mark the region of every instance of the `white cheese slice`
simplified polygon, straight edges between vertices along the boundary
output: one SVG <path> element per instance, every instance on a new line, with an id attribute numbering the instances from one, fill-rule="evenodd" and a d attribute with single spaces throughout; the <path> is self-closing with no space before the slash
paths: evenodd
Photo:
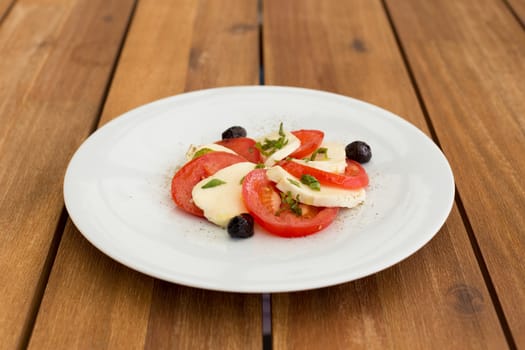
<path id="1" fill-rule="evenodd" d="M 234 154 L 238 154 L 237 153 L 230 149 L 221 145 L 213 143 L 209 144 L 201 145 L 191 145 L 186 153 L 186 159 L 187 161 L 192 160 L 196 152 L 200 151 L 199 150 L 207 148 L 213 151 L 220 151 Z"/>
<path id="2" fill-rule="evenodd" d="M 301 144 L 300 140 L 296 136 L 289 132 L 284 131 L 285 139 L 288 140 L 287 144 L 280 149 L 277 150 L 266 159 L 265 165 L 269 166 L 273 166 L 276 162 L 285 158 L 292 153 L 297 149 L 298 149 Z M 265 144 L 265 140 L 277 140 L 281 137 L 277 131 L 273 133 L 269 134 L 259 140 L 258 140 L 261 144 Z"/>
<path id="3" fill-rule="evenodd" d="M 352 208 L 365 201 L 365 189 L 353 190 L 323 185 L 321 184 L 319 191 L 313 190 L 307 185 L 301 183 L 299 179 L 289 173 L 280 166 L 275 166 L 267 170 L 267 177 L 272 181 L 276 183 L 276 187 L 281 191 L 285 193 L 290 191 L 293 198 L 298 198 L 299 202 L 310 205 L 324 207 L 343 207 Z"/>
<path id="4" fill-rule="evenodd" d="M 336 173 L 341 174 L 345 172 L 346 166 L 346 158 L 345 145 L 340 143 L 335 143 L 327 142 L 322 144 L 319 148 L 326 148 L 327 150 L 326 154 L 318 154 L 315 160 L 291 159 L 295 162 L 311 167 L 328 172 Z"/>
<path id="5" fill-rule="evenodd" d="M 231 218 L 240 214 L 248 212 L 242 199 L 242 186 L 241 181 L 245 175 L 255 168 L 255 164 L 250 162 L 242 162 L 231 165 L 220 170 L 210 177 L 204 179 L 195 185 L 192 191 L 192 198 L 196 206 L 203 210 L 205 217 L 210 221 L 222 227 L 226 226 Z M 220 180 L 225 183 L 213 187 L 205 188 L 202 187 L 214 179 Z"/>

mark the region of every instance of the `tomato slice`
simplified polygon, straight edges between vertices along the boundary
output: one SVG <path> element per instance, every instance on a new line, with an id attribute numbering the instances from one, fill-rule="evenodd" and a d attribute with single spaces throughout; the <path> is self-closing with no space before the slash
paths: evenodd
<path id="1" fill-rule="evenodd" d="M 279 165 L 288 172 L 298 178 L 301 178 L 305 173 L 314 177 L 322 184 L 349 189 L 359 189 L 367 186 L 369 182 L 368 176 L 364 168 L 358 163 L 352 160 L 346 159 L 347 165 L 344 174 L 339 174 L 327 172 L 292 161 L 286 160 L 279 162 Z"/>
<path id="2" fill-rule="evenodd" d="M 177 206 L 189 213 L 198 216 L 203 217 L 203 211 L 194 204 L 192 200 L 192 191 L 194 186 L 203 179 L 212 175 L 221 169 L 233 164 L 246 161 L 242 156 L 225 152 L 217 152 L 208 153 L 194 159 L 187 163 L 179 170 L 175 174 L 172 180 L 171 187 L 171 192 L 172 198 Z"/>
<path id="3" fill-rule="evenodd" d="M 301 144 L 298 149 L 288 156 L 295 158 L 301 158 L 305 157 L 309 155 L 317 149 L 321 144 L 324 137 L 324 132 L 317 130 L 303 130 L 292 131 L 291 133 L 297 137 L 301 142 Z"/>
<path id="4" fill-rule="evenodd" d="M 276 215 L 279 210 L 284 208 L 284 204 L 282 204 L 279 193 L 272 182 L 267 178 L 265 169 L 255 169 L 246 175 L 243 182 L 243 187 L 242 191 L 244 203 L 256 222 L 271 233 L 284 237 L 297 237 L 304 236 L 318 232 L 330 225 L 338 214 L 339 208 L 323 208 L 300 204 L 304 215 L 298 216 L 289 210 L 282 210 Z"/>
<path id="5" fill-rule="evenodd" d="M 246 137 L 240 137 L 236 138 L 224 139 L 215 143 L 225 147 L 226 147 L 232 150 L 238 154 L 242 156 L 247 160 L 251 162 L 258 163 L 262 163 L 263 159 L 261 155 L 259 150 L 255 147 L 256 141 L 250 138 Z"/>

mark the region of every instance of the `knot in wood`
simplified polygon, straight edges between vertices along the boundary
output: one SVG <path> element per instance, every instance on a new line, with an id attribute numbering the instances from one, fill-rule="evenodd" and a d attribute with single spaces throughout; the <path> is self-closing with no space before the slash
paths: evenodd
<path id="1" fill-rule="evenodd" d="M 483 310 L 484 306 L 484 300 L 483 296 L 479 290 L 473 287 L 469 286 L 465 284 L 456 284 L 447 290 L 446 297 L 448 302 L 457 312 L 468 315 L 472 314 L 477 313 Z"/>

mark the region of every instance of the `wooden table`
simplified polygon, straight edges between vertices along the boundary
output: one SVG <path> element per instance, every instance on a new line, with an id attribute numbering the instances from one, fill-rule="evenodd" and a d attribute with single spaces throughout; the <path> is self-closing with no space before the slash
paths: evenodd
<path id="1" fill-rule="evenodd" d="M 369 101 L 404 117 L 432 137 L 449 159 L 456 179 L 456 202 L 446 223 L 433 240 L 410 258 L 384 271 L 353 282 L 319 290 L 271 295 L 271 339 L 263 347 L 279 349 L 429 348 L 482 349 L 525 348 L 525 1 L 521 0 L 345 0 L 137 0 L 0 0 L 0 349 L 30 348 L 35 349 L 166 348 L 255 349 L 263 346 L 263 296 L 206 291 L 163 282 L 124 267 L 98 251 L 79 234 L 64 209 L 62 189 L 64 171 L 73 152 L 89 134 L 104 123 L 130 109 L 159 98 L 197 89 L 230 85 L 287 85 L 327 90 Z"/>

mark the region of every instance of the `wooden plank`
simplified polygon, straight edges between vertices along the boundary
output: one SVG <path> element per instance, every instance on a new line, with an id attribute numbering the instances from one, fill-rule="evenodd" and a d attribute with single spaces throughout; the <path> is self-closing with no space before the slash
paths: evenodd
<path id="1" fill-rule="evenodd" d="M 260 348 L 262 344 L 261 296 L 205 291 L 162 282 L 128 269 L 109 259 L 85 241 L 71 223 L 68 223 L 44 297 L 29 348 L 145 348 L 220 348 L 231 349 Z M 138 4 L 101 120 L 101 125 L 125 111 L 152 100 L 182 92 L 186 89 L 200 88 L 239 83 L 251 84 L 257 81 L 258 66 L 256 14 L 256 1 L 230 0 L 221 2 L 184 0 L 144 0 Z"/>
<path id="2" fill-rule="evenodd" d="M 367 278 L 333 287 L 306 292 L 277 294 L 272 296 L 272 334 L 275 349 L 316 348 L 324 349 L 339 348 L 402 348 L 506 348 L 506 340 L 469 242 L 468 235 L 455 205 L 447 222 L 434 239 L 421 250 L 400 264 Z M 404 117 L 428 133 L 426 123 L 383 8 L 380 1 L 361 0 L 345 1 L 290 1 L 266 0 L 264 4 L 264 51 L 265 73 L 268 84 L 303 86 L 333 91 L 366 100 L 386 108 Z"/>
<path id="3" fill-rule="evenodd" d="M 67 163 L 75 149 L 91 130 L 103 100 L 104 94 L 132 5 L 131 1 L 109 1 L 21 0 L 16 3 L 0 26 L 0 171 L 1 194 L 0 200 L 0 342 L 4 348 L 13 348 L 23 345 L 30 330 L 54 253 L 54 236 L 63 207 L 62 180 Z"/>
<path id="4" fill-rule="evenodd" d="M 441 2 L 397 1 L 387 1 L 395 24 L 405 48 L 434 127 L 454 170 L 458 190 L 510 327 L 513 336 L 518 347 L 525 347 L 525 319 L 521 305 L 525 305 L 525 264 L 520 262 L 525 254 L 525 183 L 522 178 L 525 173 L 525 79 L 525 32 L 502 2 L 485 0 L 475 2 L 467 1 Z"/>
<path id="5" fill-rule="evenodd" d="M 175 16 L 178 23 L 157 23 L 166 27 L 147 29 L 158 21 L 153 19 L 138 30 L 134 30 L 133 35 L 129 37 L 125 53 L 119 63 L 119 70 L 109 95 L 102 118 L 102 124 L 128 110 L 151 101 L 178 93 L 195 89 L 241 84 L 258 84 L 258 48 L 255 0 L 242 1 L 230 0 L 223 2 L 204 1 L 198 6 L 192 1 L 179 1 L 172 3 L 166 0 L 162 3 L 142 6 L 138 16 L 161 16 L 166 12 L 166 21 Z M 153 81 L 144 89 L 143 81 Z M 126 79 L 120 75 L 131 75 L 132 79 Z M 153 60 L 159 61 L 156 65 L 148 64 Z M 178 45 L 165 45 L 174 41 Z M 236 64 L 231 63 L 234 56 Z M 155 42 L 151 39 L 155 34 Z M 210 27 L 210 32 L 205 31 Z"/>
<path id="6" fill-rule="evenodd" d="M 153 279 L 124 267 L 101 253 L 82 237 L 69 220 L 65 230 L 39 312 L 29 345 L 32 349 L 110 349 L 117 348 L 128 349 L 143 348 L 146 331 L 144 325 L 147 321 L 150 310 L 149 306 L 152 298 Z"/>

